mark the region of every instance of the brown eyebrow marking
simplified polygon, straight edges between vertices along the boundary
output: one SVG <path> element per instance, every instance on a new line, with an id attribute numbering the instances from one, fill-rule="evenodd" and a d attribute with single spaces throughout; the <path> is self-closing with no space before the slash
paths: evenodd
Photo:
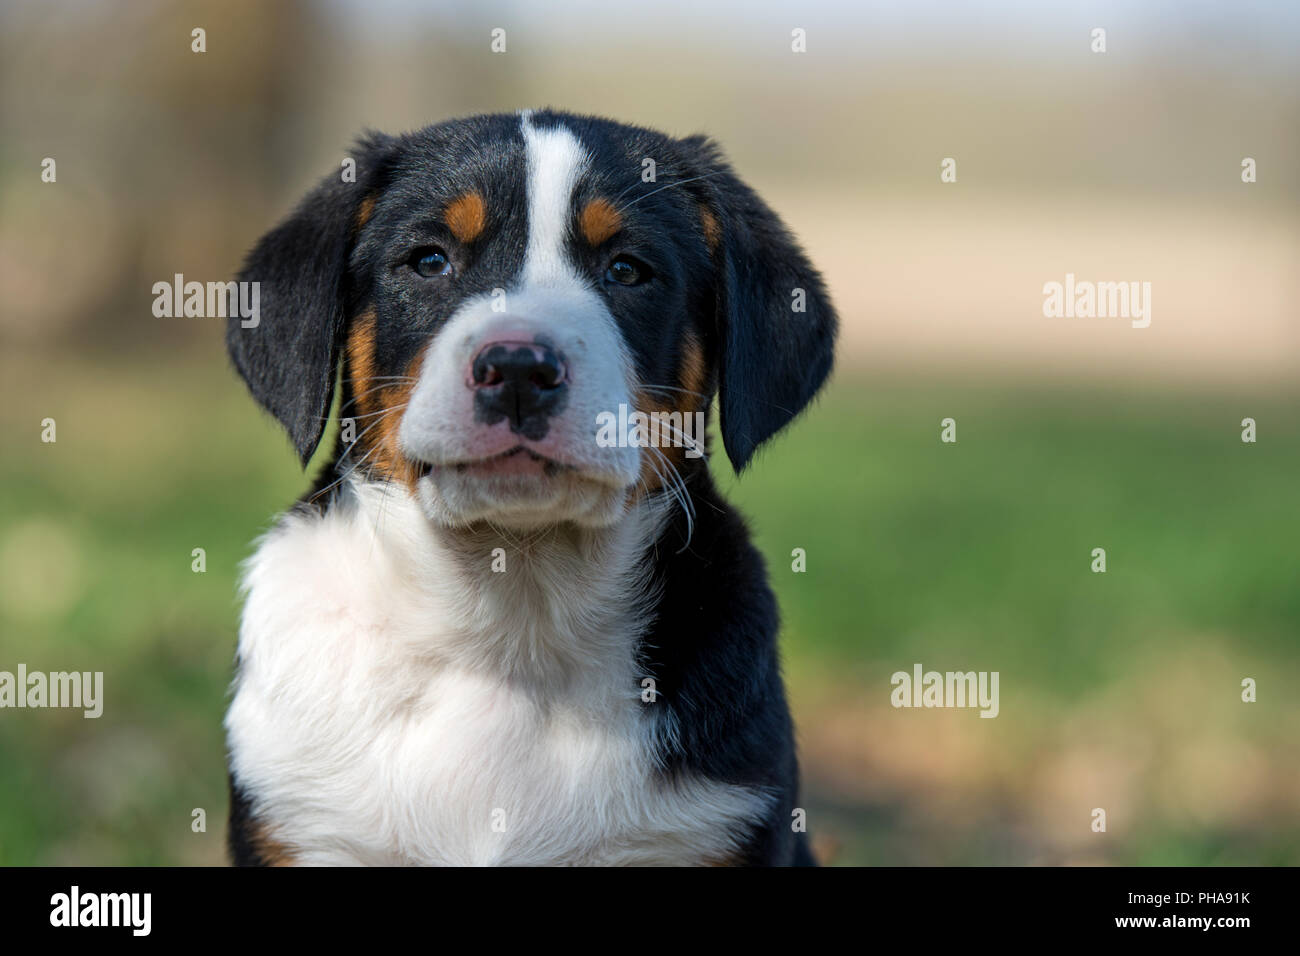
<path id="1" fill-rule="evenodd" d="M 374 195 L 369 195 L 363 199 L 359 206 L 356 218 L 356 225 L 358 230 L 364 227 L 372 217 L 376 203 L 376 199 Z"/>
<path id="2" fill-rule="evenodd" d="M 700 210 L 701 225 L 705 240 L 711 252 L 716 252 L 721 238 L 721 227 L 715 215 L 707 206 L 701 205 Z"/>
<path id="3" fill-rule="evenodd" d="M 486 225 L 486 209 L 484 199 L 479 193 L 470 191 L 449 202 L 444 209 L 444 218 L 448 227 L 457 240 L 464 243 L 471 243 L 481 235 Z"/>
<path id="4" fill-rule="evenodd" d="M 580 230 L 588 243 L 594 246 L 599 245 L 621 230 L 623 223 L 621 214 L 606 198 L 596 198 L 587 203 L 579 217 Z"/>

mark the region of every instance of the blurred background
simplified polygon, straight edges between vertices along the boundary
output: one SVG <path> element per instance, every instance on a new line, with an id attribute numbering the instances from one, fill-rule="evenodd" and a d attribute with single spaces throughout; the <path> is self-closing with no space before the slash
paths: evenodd
<path id="1" fill-rule="evenodd" d="M 226 806 L 221 723 L 237 630 L 236 573 L 254 538 L 307 484 L 285 439 L 226 366 L 220 319 L 155 319 L 153 282 L 229 279 L 245 251 L 314 181 L 338 168 L 362 128 L 400 131 L 468 113 L 549 105 L 714 138 L 802 239 L 829 281 L 844 323 L 836 377 L 821 401 L 738 482 L 718 455 L 713 468 L 753 524 L 783 606 L 786 668 L 800 737 L 809 825 L 824 858 L 837 864 L 1300 864 L 1300 314 L 1300 8 L 1288 2 L 913 3 L 699 4 L 323 2 L 5 2 L 0 24 L 0 669 L 104 671 L 106 705 L 99 721 L 68 710 L 0 711 L 0 862 L 8 864 L 220 864 Z M 1001 714 L 890 708 L 890 674 L 919 662 L 928 669 L 1000 671 Z M 1082 279 L 1150 281 L 1152 321 L 1043 318 L 1043 285 L 1070 272 Z M 940 420 L 956 419 L 958 443 L 940 443 Z M 1094 547 L 1107 549 L 1107 574 L 1090 573 Z M 1258 421 L 1258 443 L 1240 441 L 1244 417 Z M 957 160 L 957 182 L 939 182 L 943 158 Z M 1244 677 L 1258 681 L 1258 702 L 1240 701 Z M 1242 158 L 1256 159 L 1258 182 L 1242 183 Z M 807 572 L 791 572 L 791 549 L 807 550 Z M 42 419 L 56 419 L 57 443 L 40 441 Z M 807 53 L 791 52 L 792 29 L 806 29 Z M 1089 828 L 1096 807 L 1108 811 L 1106 834 Z M 57 160 L 57 182 L 40 181 L 44 158 Z M 1106 29 L 1106 53 L 1091 52 L 1093 28 Z M 495 27 L 506 30 L 506 53 L 490 52 Z M 191 572 L 196 547 L 206 549 L 207 573 Z M 191 30 L 202 27 L 207 52 L 191 52 Z M 193 809 L 206 810 L 207 832 L 192 832 Z"/>

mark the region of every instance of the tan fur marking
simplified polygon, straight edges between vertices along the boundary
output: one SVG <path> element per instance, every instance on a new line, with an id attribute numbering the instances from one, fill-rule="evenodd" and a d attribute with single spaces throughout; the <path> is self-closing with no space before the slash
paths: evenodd
<path id="1" fill-rule="evenodd" d="M 721 228 L 717 218 L 708 207 L 700 205 L 700 214 L 702 229 L 705 240 L 711 252 L 717 252 L 721 239 Z"/>
<path id="2" fill-rule="evenodd" d="M 357 317 L 348 336 L 346 348 L 347 366 L 352 406 L 342 412 L 342 418 L 354 418 L 357 444 L 353 457 L 357 460 L 365 459 L 365 468 L 384 477 L 413 486 L 419 475 L 419 467 L 401 453 L 398 441 L 401 418 L 419 373 L 423 352 L 412 361 L 405 374 L 408 380 L 382 386 L 376 385 L 375 352 L 376 313 L 372 307 Z"/>
<path id="3" fill-rule="evenodd" d="M 486 208 L 482 196 L 476 192 L 468 192 L 447 204 L 443 213 L 447 226 L 458 241 L 465 243 L 471 243 L 481 235 L 486 225 Z"/>
<path id="4" fill-rule="evenodd" d="M 586 241 L 593 246 L 598 246 L 622 229 L 622 216 L 609 201 L 603 198 L 597 198 L 586 204 L 579 217 L 579 226 Z"/>
<path id="5" fill-rule="evenodd" d="M 679 469 L 684 449 L 668 447 L 657 449 L 657 453 L 649 448 L 641 448 L 641 457 L 640 480 L 647 493 L 659 490 L 664 486 L 664 480 L 659 475 L 667 475 L 666 467 L 659 455 L 665 456 L 675 466 Z M 634 408 L 648 415 L 658 412 L 667 412 L 673 410 L 659 396 L 657 392 L 640 391 L 635 397 Z"/>
<path id="6" fill-rule="evenodd" d="M 365 226 L 373 215 L 376 202 L 374 195 L 365 197 L 360 204 L 357 215 L 356 220 L 357 229 L 359 230 Z"/>
<path id="7" fill-rule="evenodd" d="M 286 845 L 273 837 L 268 826 L 260 822 L 253 821 L 248 824 L 247 835 L 249 842 L 265 866 L 273 867 L 287 867 L 296 865 L 296 861 L 292 853 Z"/>
<path id="8" fill-rule="evenodd" d="M 373 306 L 360 314 L 354 321 L 348 336 L 346 348 L 347 368 L 346 374 L 350 377 L 351 395 L 356 398 L 357 411 L 364 413 L 373 396 L 370 383 L 374 379 L 375 333 L 377 318 Z"/>
<path id="9" fill-rule="evenodd" d="M 377 449 L 373 458 L 375 470 L 392 480 L 405 484 L 414 492 L 420 473 L 419 466 L 401 452 L 399 440 L 400 423 L 420 372 L 424 354 L 422 350 L 409 364 L 404 374 L 405 380 L 379 390 L 382 413 L 375 415 L 379 422 L 375 427 Z"/>
<path id="10" fill-rule="evenodd" d="M 707 394 L 708 374 L 702 345 L 694 332 L 687 332 L 682 343 L 678 382 L 682 391 L 668 392 L 641 390 L 636 396 L 635 408 L 649 415 L 656 413 L 680 413 L 685 424 L 686 417 L 703 410 L 707 401 L 700 396 Z M 643 448 L 640 477 L 649 491 L 659 490 L 665 484 L 655 469 L 667 475 L 667 467 L 660 454 L 684 476 L 699 463 L 703 463 L 703 458 L 686 458 L 686 446 L 672 443 L 675 436 L 661 431 L 659 454 Z"/>
<path id="11" fill-rule="evenodd" d="M 694 334 L 688 333 L 683 345 L 679 379 L 681 387 L 686 390 L 681 397 L 682 411 L 692 411 L 699 410 L 704 400 L 699 397 L 707 392 L 707 370 L 702 345 Z"/>

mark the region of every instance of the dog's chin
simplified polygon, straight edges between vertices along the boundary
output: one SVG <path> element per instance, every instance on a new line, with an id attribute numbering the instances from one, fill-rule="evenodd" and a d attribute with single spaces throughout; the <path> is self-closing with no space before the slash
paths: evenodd
<path id="1" fill-rule="evenodd" d="M 471 465 L 429 466 L 417 482 L 417 496 L 428 518 L 448 528 L 468 528 L 485 522 L 499 528 L 517 531 L 532 531 L 567 523 L 590 528 L 611 526 L 626 513 L 630 488 L 608 474 L 590 474 L 573 467 L 509 460 L 495 460 Z"/>

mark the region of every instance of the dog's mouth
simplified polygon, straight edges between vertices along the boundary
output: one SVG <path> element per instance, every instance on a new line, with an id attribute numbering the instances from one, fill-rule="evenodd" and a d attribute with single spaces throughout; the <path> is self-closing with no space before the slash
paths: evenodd
<path id="1" fill-rule="evenodd" d="M 621 488 L 627 484 L 616 475 L 597 468 L 586 467 L 547 456 L 521 444 L 497 454 L 481 458 L 438 462 L 417 461 L 417 479 L 429 478 L 434 481 L 453 479 L 521 489 L 531 486 L 543 487 L 553 481 L 591 483 Z"/>
<path id="2" fill-rule="evenodd" d="M 421 477 L 438 471 L 471 478 L 524 477 L 553 478 L 565 472 L 575 470 L 574 466 L 550 458 L 520 445 L 507 451 L 484 458 L 436 465 L 426 464 L 421 465 Z"/>
<path id="3" fill-rule="evenodd" d="M 594 527 L 607 525 L 622 513 L 628 485 L 616 473 L 556 459 L 521 444 L 502 452 L 482 457 L 420 463 L 415 490 L 431 519 L 453 526 L 463 526 L 482 520 L 521 529 L 535 529 L 569 520 Z"/>

